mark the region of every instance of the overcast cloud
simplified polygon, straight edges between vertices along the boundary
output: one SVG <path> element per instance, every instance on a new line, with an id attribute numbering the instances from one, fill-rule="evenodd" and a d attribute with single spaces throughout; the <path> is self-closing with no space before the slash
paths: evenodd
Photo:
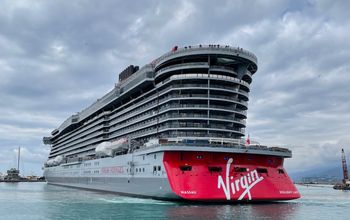
<path id="1" fill-rule="evenodd" d="M 278 1 L 187 1 L 10 1 L 2 1 L 0 9 L 0 173 L 16 164 L 16 150 L 19 145 L 23 147 L 23 174 L 42 174 L 41 168 L 50 150 L 40 141 L 73 113 L 81 110 L 112 89 L 120 71 L 130 64 L 145 65 L 169 50 L 174 45 L 222 44 L 242 47 L 255 53 L 259 60 L 259 68 L 254 77 L 250 96 L 247 131 L 252 139 L 264 144 L 284 146 L 293 149 L 294 157 L 285 162 L 290 172 L 302 171 L 313 167 L 340 163 L 340 150 L 343 146 L 350 155 L 350 104 L 349 99 L 350 85 L 350 21 L 348 17 L 350 1 Z"/>

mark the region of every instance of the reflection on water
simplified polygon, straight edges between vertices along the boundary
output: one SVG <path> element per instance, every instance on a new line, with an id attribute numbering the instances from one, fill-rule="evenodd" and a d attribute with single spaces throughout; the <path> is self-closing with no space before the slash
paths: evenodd
<path id="1" fill-rule="evenodd" d="M 193 217 L 200 219 L 232 219 L 233 216 L 236 219 L 293 219 L 295 213 L 299 207 L 299 203 L 282 202 L 277 203 L 253 204 L 235 204 L 203 205 L 189 205 L 177 206 L 169 208 L 167 211 L 166 217 L 170 219 L 193 219 Z"/>
<path id="2" fill-rule="evenodd" d="M 303 198 L 297 200 L 274 203 L 242 204 L 211 204 L 183 203 L 124 197 L 118 196 L 114 194 L 102 193 L 48 185 L 44 183 L 22 183 L 16 184 L 0 183 L 0 219 L 23 219 L 27 220 L 48 219 L 120 219 L 200 219 L 307 219 L 349 219 L 347 213 L 350 209 L 350 192 L 339 191 L 333 190 L 330 186 L 326 187 L 313 187 L 297 186 Z"/>

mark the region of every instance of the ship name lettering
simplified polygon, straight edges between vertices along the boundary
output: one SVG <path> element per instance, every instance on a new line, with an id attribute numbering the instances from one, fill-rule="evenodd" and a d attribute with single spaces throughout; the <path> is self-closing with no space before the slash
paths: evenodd
<path id="1" fill-rule="evenodd" d="M 115 174 L 124 173 L 123 167 L 121 166 L 116 166 L 114 167 L 105 167 L 101 168 L 101 173 L 106 174 Z"/>
<path id="2" fill-rule="evenodd" d="M 197 191 L 193 191 L 188 190 L 184 191 L 180 191 L 181 194 L 193 194 L 193 195 L 197 194 Z"/>
<path id="3" fill-rule="evenodd" d="M 256 169 L 251 171 L 237 179 L 234 179 L 234 177 L 229 175 L 230 168 L 233 161 L 233 160 L 234 159 L 230 158 L 227 163 L 226 168 L 226 172 L 225 181 L 220 174 L 218 177 L 218 189 L 222 188 L 222 190 L 223 190 L 227 200 L 231 200 L 231 194 L 234 195 L 241 192 L 240 196 L 239 196 L 238 200 L 242 200 L 247 194 L 250 201 L 252 197 L 250 190 L 258 183 L 264 179 L 261 175 L 260 178 Z M 245 190 L 242 192 L 240 191 Z"/>

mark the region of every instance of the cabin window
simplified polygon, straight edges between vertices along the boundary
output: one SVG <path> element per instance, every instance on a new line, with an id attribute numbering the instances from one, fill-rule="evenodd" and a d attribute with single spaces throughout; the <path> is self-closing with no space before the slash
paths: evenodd
<path id="1" fill-rule="evenodd" d="M 145 168 L 143 168 L 143 172 L 145 172 Z"/>
<path id="2" fill-rule="evenodd" d="M 256 169 L 258 173 L 266 173 L 267 175 L 268 171 L 266 168 L 258 168 Z"/>
<path id="3" fill-rule="evenodd" d="M 211 172 L 222 172 L 222 167 L 208 167 L 208 170 Z"/>
<path id="4" fill-rule="evenodd" d="M 241 167 L 234 167 L 234 172 L 247 172 L 247 168 Z"/>
<path id="5" fill-rule="evenodd" d="M 158 166 L 158 171 L 161 171 L 161 166 Z"/>
<path id="6" fill-rule="evenodd" d="M 156 154 L 154 154 L 154 159 L 156 159 Z"/>
<path id="7" fill-rule="evenodd" d="M 180 166 L 180 170 L 183 171 L 191 171 L 192 170 L 192 166 Z"/>
<path id="8" fill-rule="evenodd" d="M 157 167 L 155 166 L 153 166 L 153 172 L 156 172 L 157 171 Z"/>
<path id="9" fill-rule="evenodd" d="M 197 155 L 197 159 L 203 159 L 203 155 Z"/>
<path id="10" fill-rule="evenodd" d="M 278 173 L 280 174 L 284 174 L 284 170 L 282 169 L 278 169 Z"/>

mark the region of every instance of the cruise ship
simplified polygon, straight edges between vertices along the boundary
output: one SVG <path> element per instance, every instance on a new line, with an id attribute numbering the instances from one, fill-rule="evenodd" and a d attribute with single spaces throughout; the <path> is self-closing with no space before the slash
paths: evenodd
<path id="1" fill-rule="evenodd" d="M 119 79 L 112 90 L 85 109 L 72 115 L 43 139 L 44 144 L 50 145 L 51 150 L 47 161 L 44 166 L 44 176 L 49 184 L 111 192 L 123 195 L 170 200 L 185 200 L 207 202 L 227 202 L 270 201 L 298 199 L 300 195 L 283 166 L 284 159 L 293 157 L 289 149 L 245 143 L 245 132 L 249 95 L 252 78 L 257 70 L 257 57 L 249 51 L 236 47 L 217 45 L 197 45 L 199 46 L 176 47 L 143 67 L 131 65 L 119 74 Z"/>

